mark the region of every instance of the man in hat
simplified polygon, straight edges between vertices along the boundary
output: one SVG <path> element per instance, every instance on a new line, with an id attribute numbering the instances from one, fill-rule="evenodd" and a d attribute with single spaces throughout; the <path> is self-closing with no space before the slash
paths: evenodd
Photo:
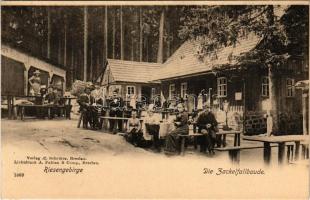
<path id="1" fill-rule="evenodd" d="M 123 102 L 122 98 L 118 96 L 118 89 L 117 89 L 113 91 L 113 95 L 111 99 L 110 100 L 109 106 L 110 108 L 109 116 L 112 117 L 122 117 L 122 106 Z M 110 131 L 116 133 L 115 120 L 110 120 Z M 122 129 L 122 120 L 117 120 L 118 129 L 121 133 Z"/>
<path id="2" fill-rule="evenodd" d="M 91 88 L 91 93 L 90 95 L 94 104 L 91 107 L 91 114 L 92 128 L 96 130 L 101 129 L 102 125 L 102 120 L 99 121 L 99 116 L 101 116 L 102 112 L 103 100 L 101 96 L 100 95 L 100 87 L 98 86 L 92 85 Z"/>
<path id="3" fill-rule="evenodd" d="M 198 132 L 203 134 L 204 135 L 200 137 L 199 136 L 198 141 L 200 145 L 200 151 L 205 153 L 208 148 L 209 153 L 214 153 L 213 149 L 216 140 L 216 136 L 217 128 L 218 123 L 214 115 L 211 111 L 211 107 L 209 104 L 205 104 L 204 107 L 203 111 L 199 114 L 196 123 L 198 128 Z"/>
<path id="4" fill-rule="evenodd" d="M 91 90 L 91 88 L 89 87 L 85 87 L 84 92 L 79 96 L 78 101 L 78 102 L 80 106 L 80 111 L 82 116 L 83 122 L 83 128 L 87 128 L 88 126 L 88 122 L 91 126 L 92 125 L 91 118 L 92 118 L 91 113 L 91 107 L 90 107 L 93 103 L 94 102 L 94 98 L 90 96 Z"/>

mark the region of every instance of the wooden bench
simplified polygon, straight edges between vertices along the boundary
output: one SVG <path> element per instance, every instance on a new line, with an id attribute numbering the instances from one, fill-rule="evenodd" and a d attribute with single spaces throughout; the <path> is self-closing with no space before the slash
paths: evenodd
<path id="1" fill-rule="evenodd" d="M 228 147 L 224 147 L 214 148 L 214 150 L 219 151 L 228 151 L 228 154 L 230 159 L 232 163 L 234 163 L 238 164 L 240 161 L 240 151 L 242 150 L 251 149 L 255 149 L 264 148 L 264 146 L 258 145 L 250 145 L 248 146 L 238 146 Z M 278 145 L 273 145 L 270 147 L 275 147 Z"/>

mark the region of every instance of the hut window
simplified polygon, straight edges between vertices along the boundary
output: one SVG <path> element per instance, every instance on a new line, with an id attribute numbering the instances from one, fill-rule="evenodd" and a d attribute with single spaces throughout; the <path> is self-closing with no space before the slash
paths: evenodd
<path id="1" fill-rule="evenodd" d="M 127 86 L 127 95 L 131 95 L 135 94 L 135 86 Z"/>
<path id="2" fill-rule="evenodd" d="M 186 96 L 187 92 L 187 82 L 183 82 L 185 83 L 181 83 L 181 97 L 184 98 Z"/>
<path id="3" fill-rule="evenodd" d="M 289 97 L 294 97 L 295 93 L 294 81 L 295 80 L 291 78 L 287 78 L 286 81 L 286 96 Z"/>
<path id="4" fill-rule="evenodd" d="M 169 87 L 169 98 L 170 100 L 174 98 L 173 97 L 175 96 L 175 84 L 170 84 Z"/>
<path id="5" fill-rule="evenodd" d="M 217 91 L 218 97 L 226 97 L 227 95 L 227 81 L 226 77 L 221 77 L 217 78 Z"/>
<path id="6" fill-rule="evenodd" d="M 269 96 L 269 80 L 268 76 L 263 76 L 262 79 L 262 96 L 267 97 Z"/>

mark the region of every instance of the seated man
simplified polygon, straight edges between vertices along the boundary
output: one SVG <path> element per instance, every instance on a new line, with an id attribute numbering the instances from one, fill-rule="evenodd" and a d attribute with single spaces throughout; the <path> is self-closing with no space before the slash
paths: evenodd
<path id="1" fill-rule="evenodd" d="M 206 152 L 207 148 L 209 152 L 214 154 L 214 151 L 213 150 L 216 139 L 217 126 L 218 124 L 213 113 L 211 111 L 211 107 L 208 105 L 204 105 L 204 109 L 199 115 L 196 122 L 197 124 L 199 134 L 200 133 L 205 134 L 197 139 L 200 145 L 200 151 L 202 152 Z"/>
<path id="2" fill-rule="evenodd" d="M 140 121 L 137 117 L 137 112 L 135 111 L 132 112 L 132 117 L 128 120 L 127 125 L 127 132 L 126 137 L 125 135 L 127 141 L 131 143 L 135 146 L 141 146 L 143 139 L 143 134 L 141 130 L 141 125 Z"/>
<path id="3" fill-rule="evenodd" d="M 188 115 L 186 111 L 185 113 L 185 109 L 183 104 L 178 104 L 177 107 L 178 112 L 179 112 L 174 123 L 176 127 L 176 129 L 169 133 L 166 137 L 165 153 L 168 154 L 176 154 L 180 149 L 180 144 L 179 135 L 187 135 L 189 134 L 188 119 Z"/>
<path id="4" fill-rule="evenodd" d="M 149 109 L 147 113 L 148 113 L 147 117 L 146 117 L 144 122 L 145 124 L 146 130 L 149 134 L 153 136 L 153 146 L 156 151 L 160 152 L 160 148 L 159 133 L 160 126 L 159 123 L 160 123 L 158 118 L 154 115 L 154 113 L 153 109 Z"/>

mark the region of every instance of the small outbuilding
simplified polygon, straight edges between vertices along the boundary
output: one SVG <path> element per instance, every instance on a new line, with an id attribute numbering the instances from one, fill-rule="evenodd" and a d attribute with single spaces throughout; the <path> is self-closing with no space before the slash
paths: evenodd
<path id="1" fill-rule="evenodd" d="M 123 99 L 129 101 L 129 96 L 135 95 L 138 101 L 142 101 L 147 103 L 151 102 L 152 98 L 161 93 L 160 92 L 159 83 L 154 82 L 150 82 L 153 78 L 154 74 L 160 69 L 161 64 L 157 63 L 142 62 L 128 61 L 122 60 L 108 59 L 107 67 L 105 68 L 104 72 L 99 79 L 100 85 L 106 88 L 108 96 L 112 96 L 113 91 L 117 90 L 119 94 Z"/>

